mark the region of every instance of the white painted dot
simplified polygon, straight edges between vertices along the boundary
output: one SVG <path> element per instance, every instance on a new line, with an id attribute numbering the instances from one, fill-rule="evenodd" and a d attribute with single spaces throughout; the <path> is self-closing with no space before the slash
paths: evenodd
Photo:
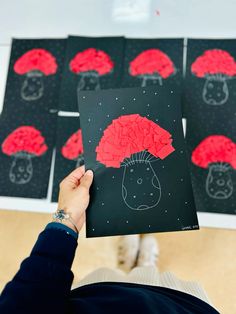
<path id="1" fill-rule="evenodd" d="M 102 128 L 99 128 L 100 131 L 102 131 Z"/>
<path id="2" fill-rule="evenodd" d="M 108 225 L 109 224 L 109 220 L 107 220 Z"/>
<path id="3" fill-rule="evenodd" d="M 108 117 L 110 117 L 109 113 L 107 116 Z"/>
<path id="4" fill-rule="evenodd" d="M 157 95 L 157 92 L 153 93 L 156 95 Z"/>
<path id="5" fill-rule="evenodd" d="M 88 118 L 88 122 L 92 121 L 90 120 L 92 119 Z"/>
<path id="6" fill-rule="evenodd" d="M 181 178 L 180 181 L 183 182 L 183 178 Z"/>
<path id="7" fill-rule="evenodd" d="M 180 152 L 182 155 L 183 151 L 183 150 L 181 150 Z"/>
<path id="8" fill-rule="evenodd" d="M 153 196 L 153 193 L 150 193 L 150 196 Z"/>
<path id="9" fill-rule="evenodd" d="M 126 223 L 128 224 L 129 222 L 127 219 Z"/>
<path id="10" fill-rule="evenodd" d="M 83 96 L 83 100 L 84 99 L 87 97 Z"/>
<path id="11" fill-rule="evenodd" d="M 122 107 L 122 110 L 126 109 L 124 108 L 126 107 Z"/>
<path id="12" fill-rule="evenodd" d="M 130 169 L 130 172 L 133 172 L 134 170 L 135 169 Z"/>
<path id="13" fill-rule="evenodd" d="M 104 203 L 102 201 L 101 205 L 104 206 Z"/>
<path id="14" fill-rule="evenodd" d="M 165 210 L 165 214 L 166 213 L 169 211 Z"/>
<path id="15" fill-rule="evenodd" d="M 173 91 L 170 92 L 173 93 Z"/>
<path id="16" fill-rule="evenodd" d="M 170 105 L 167 106 L 170 107 Z"/>
<path id="17" fill-rule="evenodd" d="M 158 121 L 158 119 L 155 120 Z"/>
<path id="18" fill-rule="evenodd" d="M 68 234 L 69 236 L 69 232 L 65 232 Z"/>
<path id="19" fill-rule="evenodd" d="M 147 114 L 147 118 L 148 117 L 151 115 Z"/>
<path id="20" fill-rule="evenodd" d="M 99 190 L 99 187 L 95 188 L 98 190 Z"/>
<path id="21" fill-rule="evenodd" d="M 118 100 L 118 97 L 114 98 L 117 100 Z"/>
<path id="22" fill-rule="evenodd" d="M 165 168 L 164 164 L 162 167 L 163 168 Z"/>
<path id="23" fill-rule="evenodd" d="M 151 226 L 152 225 L 147 226 L 150 228 Z"/>
<path id="24" fill-rule="evenodd" d="M 169 197 L 171 194 L 172 193 L 168 193 Z"/>
<path id="25" fill-rule="evenodd" d="M 136 195 L 133 195 L 133 198 L 136 198 Z"/>
<path id="26" fill-rule="evenodd" d="M 100 106 L 103 104 L 100 102 L 97 104 Z"/>
<path id="27" fill-rule="evenodd" d="M 147 91 L 143 90 L 143 94 L 147 93 L 145 92 Z"/>
<path id="28" fill-rule="evenodd" d="M 149 107 L 150 105 L 148 102 L 147 106 Z"/>
<path id="29" fill-rule="evenodd" d="M 89 140 L 89 144 L 90 143 L 93 141 Z"/>
<path id="30" fill-rule="evenodd" d="M 181 218 L 176 219 L 179 221 L 180 219 Z"/>
<path id="31" fill-rule="evenodd" d="M 185 204 L 188 204 L 187 200 L 186 202 L 185 200 Z"/>
<path id="32" fill-rule="evenodd" d="M 114 177 L 116 176 L 112 176 L 112 179 L 116 178 Z"/>
<path id="33" fill-rule="evenodd" d="M 176 120 L 173 120 L 173 122 L 176 122 Z"/>
<path id="34" fill-rule="evenodd" d="M 95 231 L 94 227 L 92 230 L 93 231 Z"/>
<path id="35" fill-rule="evenodd" d="M 148 171 L 151 169 L 148 167 L 145 169 Z"/>

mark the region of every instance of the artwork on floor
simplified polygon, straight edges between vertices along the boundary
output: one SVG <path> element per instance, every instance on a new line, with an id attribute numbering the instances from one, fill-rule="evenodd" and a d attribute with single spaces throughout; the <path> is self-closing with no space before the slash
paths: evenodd
<path id="1" fill-rule="evenodd" d="M 60 110 L 67 111 L 77 112 L 78 108 L 77 95 L 80 90 L 95 90 L 119 87 L 121 80 L 121 75 L 123 68 L 123 59 L 124 45 L 125 41 L 123 37 L 102 37 L 98 38 L 94 37 L 83 37 L 69 36 L 67 43 L 66 53 L 63 76 L 61 87 L 60 106 Z"/>
<path id="2" fill-rule="evenodd" d="M 79 117 L 62 117 L 60 115 L 57 119 L 56 154 L 56 157 L 54 171 L 53 188 L 51 200 L 56 203 L 58 199 L 59 187 L 60 182 L 73 170 L 78 167 L 84 164 L 83 152 L 82 135 Z"/>
<path id="3" fill-rule="evenodd" d="M 66 43 L 66 39 L 13 39 L 9 67 L 6 90 L 4 104 L 4 109 L 9 111 L 21 109 L 26 110 L 45 111 L 56 110 L 58 106 L 59 89 L 64 60 L 65 49 Z"/>
<path id="4" fill-rule="evenodd" d="M 183 39 L 126 39 L 125 52 L 124 67 L 122 83 L 122 86 L 127 87 L 132 87 L 139 86 L 143 87 L 151 85 L 157 85 L 168 84 L 169 81 L 175 81 L 178 87 L 180 87 L 182 78 L 183 58 Z"/>
<path id="5" fill-rule="evenodd" d="M 0 170 L 2 181 L 0 184 L 0 196 L 9 196 L 33 198 L 46 198 L 47 194 L 48 182 L 51 165 L 51 161 L 55 132 L 55 114 L 50 114 L 45 112 L 41 114 L 38 112 L 31 111 L 27 112 L 12 112 L 10 115 L 9 112 L 5 112 L 1 115 L 0 122 Z"/>
<path id="6" fill-rule="evenodd" d="M 95 176 L 91 196 L 91 202 L 87 212 L 87 220 L 86 233 L 88 237 L 125 234 L 198 229 L 198 224 L 192 190 L 185 149 L 181 118 L 180 91 L 175 93 L 171 87 L 164 84 L 145 88 L 114 89 L 94 92 L 81 92 L 79 96 L 79 104 L 81 127 L 83 131 L 83 141 L 85 164 L 87 169 L 92 169 Z"/>
<path id="7" fill-rule="evenodd" d="M 236 139 L 236 112 L 235 108 L 236 94 L 236 59 L 235 40 L 209 40 L 207 39 L 199 40 L 188 39 L 186 77 L 184 85 L 183 105 L 185 118 L 187 118 L 186 139 L 191 167 L 192 182 L 197 210 L 203 212 L 212 212 L 230 214 L 236 214 L 236 195 L 234 188 L 236 180 L 235 165 L 234 160 L 236 157 L 235 147 Z"/>

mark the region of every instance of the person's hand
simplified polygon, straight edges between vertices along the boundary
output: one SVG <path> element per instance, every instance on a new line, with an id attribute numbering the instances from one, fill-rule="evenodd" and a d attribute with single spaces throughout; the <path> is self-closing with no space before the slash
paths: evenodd
<path id="1" fill-rule="evenodd" d="M 93 173 L 90 169 L 85 172 L 85 167 L 83 166 L 76 169 L 67 176 L 60 184 L 60 188 L 58 204 L 58 209 L 63 210 L 67 213 L 69 213 L 79 232 L 80 231 L 85 221 L 85 210 L 87 209 L 89 202 L 89 189 L 92 183 L 93 179 Z M 75 231 L 76 230 L 72 223 L 68 220 L 62 222 Z"/>

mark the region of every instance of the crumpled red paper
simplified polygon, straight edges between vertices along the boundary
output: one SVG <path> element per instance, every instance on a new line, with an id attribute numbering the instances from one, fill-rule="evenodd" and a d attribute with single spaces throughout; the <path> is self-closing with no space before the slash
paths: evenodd
<path id="1" fill-rule="evenodd" d="M 41 72 L 45 75 L 48 75 L 55 74 L 57 70 L 57 65 L 55 57 L 48 51 L 44 49 L 38 48 L 39 49 L 34 49 L 30 50 L 25 53 L 15 62 L 14 67 L 14 71 L 18 74 L 22 75 L 27 73 L 31 71 L 35 71 L 37 70 Z"/>
<path id="2" fill-rule="evenodd" d="M 207 137 L 196 147 L 192 153 L 192 162 L 196 165 L 203 168 L 207 168 L 211 163 L 226 163 L 230 164 L 236 170 L 236 144 L 232 140 L 225 136 L 221 135 L 213 135 Z"/>
<path id="3" fill-rule="evenodd" d="M 22 152 L 37 156 L 39 156 L 43 154 L 47 151 L 48 148 L 45 142 L 45 140 L 40 131 L 35 128 L 32 126 L 21 126 L 8 135 L 7 137 L 2 144 L 2 152 L 10 156 L 14 155 L 20 152 Z"/>
<path id="4" fill-rule="evenodd" d="M 221 74 L 224 75 L 228 76 L 232 76 L 236 75 L 236 63 L 233 57 L 226 51 L 219 49 L 214 49 L 210 50 L 207 50 L 200 56 L 195 60 L 191 66 L 191 70 L 193 74 L 194 74 L 198 77 L 203 77 L 209 75 Z"/>
<path id="5" fill-rule="evenodd" d="M 119 168 L 124 159 L 131 157 L 132 154 L 146 150 L 154 156 L 163 159 L 165 158 L 175 150 L 171 143 L 172 143 L 171 134 L 157 124 L 150 120 L 137 114 L 132 114 L 130 115 L 125 115 L 113 120 L 111 124 L 104 130 L 103 135 L 96 149 L 97 156 L 96 159 L 107 167 Z"/>
<path id="6" fill-rule="evenodd" d="M 62 147 L 61 152 L 63 156 L 64 157 L 71 160 L 76 160 L 80 154 L 81 155 L 83 153 L 82 134 L 81 129 L 78 130 L 78 131 L 72 134 L 66 142 L 64 146 Z"/>
<path id="7" fill-rule="evenodd" d="M 173 63 L 167 54 L 163 53 L 161 50 L 157 49 L 149 49 L 140 53 L 134 60 L 130 62 L 130 68 L 129 66 L 130 74 L 133 76 L 138 76 L 153 75 L 157 74 L 163 78 L 167 78 L 168 77 L 175 72 L 175 68 Z"/>
<path id="8" fill-rule="evenodd" d="M 70 61 L 70 70 L 75 73 L 78 74 L 91 71 L 97 72 L 98 75 L 104 75 L 109 73 L 113 70 L 114 66 L 114 62 L 113 62 L 108 54 L 101 50 L 98 50 L 94 48 L 89 48 L 85 50 L 76 54 L 74 58 Z"/>

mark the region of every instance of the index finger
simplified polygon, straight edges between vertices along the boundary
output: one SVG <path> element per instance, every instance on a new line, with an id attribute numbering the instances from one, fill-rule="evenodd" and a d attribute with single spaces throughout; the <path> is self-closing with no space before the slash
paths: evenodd
<path id="1" fill-rule="evenodd" d="M 66 177 L 64 179 L 61 183 L 60 186 L 62 186 L 64 188 L 74 188 L 78 186 L 79 184 L 80 179 L 82 178 L 85 172 L 85 166 L 80 166 L 82 167 L 77 168 L 73 171 Z"/>

